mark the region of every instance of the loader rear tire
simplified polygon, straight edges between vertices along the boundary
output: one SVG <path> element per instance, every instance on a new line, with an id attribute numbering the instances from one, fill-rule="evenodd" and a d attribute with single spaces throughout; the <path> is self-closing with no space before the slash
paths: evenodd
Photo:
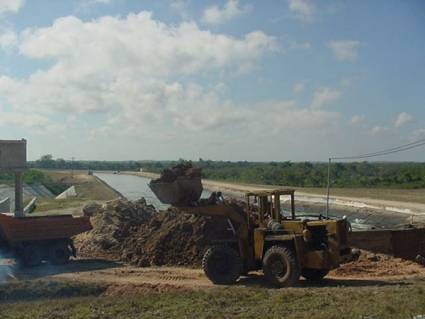
<path id="1" fill-rule="evenodd" d="M 202 260 L 202 267 L 206 276 L 215 284 L 222 285 L 227 285 L 235 283 L 240 276 L 241 272 L 242 266 L 241 260 L 238 253 L 233 248 L 226 246 L 215 246 L 208 249 L 205 253 Z"/>
<path id="2" fill-rule="evenodd" d="M 300 269 L 295 256 L 291 250 L 285 247 L 279 246 L 273 246 L 266 251 L 263 260 L 263 271 L 267 281 L 273 286 L 278 288 L 295 286 L 298 283 L 300 275 Z"/>
<path id="3" fill-rule="evenodd" d="M 316 282 L 314 281 L 319 281 L 323 279 L 329 272 L 329 270 L 323 269 L 316 269 L 304 268 L 306 269 L 302 269 L 301 274 L 306 280 Z"/>

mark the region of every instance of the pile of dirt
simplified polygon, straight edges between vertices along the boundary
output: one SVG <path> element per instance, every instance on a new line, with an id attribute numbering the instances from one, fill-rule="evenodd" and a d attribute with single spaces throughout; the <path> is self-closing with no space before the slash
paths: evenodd
<path id="1" fill-rule="evenodd" d="M 331 271 L 330 275 L 337 277 L 381 277 L 404 276 L 408 276 L 420 274 L 425 274 L 425 268 L 417 263 L 397 258 L 387 255 L 374 253 L 362 250 L 358 260 L 341 265 L 338 269 Z"/>
<path id="2" fill-rule="evenodd" d="M 193 166 L 191 162 L 182 162 L 170 168 L 167 168 L 162 171 L 160 177 L 157 179 L 152 181 L 153 183 L 160 182 L 174 182 L 178 177 L 199 178 L 201 177 L 201 168 L 197 168 Z"/>
<path id="3" fill-rule="evenodd" d="M 133 202 L 120 199 L 105 203 L 104 205 L 90 204 L 83 209 L 84 214 L 90 217 L 93 227 L 91 231 L 77 236 L 74 241 L 80 256 L 109 258 L 109 259 L 125 261 L 138 266 L 165 265 L 199 265 L 210 238 L 219 236 L 224 237 L 229 235 L 226 219 L 202 217 L 181 213 L 171 210 L 161 212 L 157 211 L 143 199 Z"/>

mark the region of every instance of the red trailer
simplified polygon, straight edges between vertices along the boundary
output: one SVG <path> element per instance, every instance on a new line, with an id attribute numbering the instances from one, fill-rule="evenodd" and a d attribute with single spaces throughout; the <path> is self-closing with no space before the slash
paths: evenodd
<path id="1" fill-rule="evenodd" d="M 30 217 L 26 217 L 23 207 L 23 173 L 26 168 L 26 140 L 0 140 L 0 171 L 10 171 L 15 173 L 15 212 L 13 217 L 6 214 L 0 214 L 0 255 L 4 257 L 4 253 L 15 258 L 21 263 L 26 266 L 35 266 L 41 264 L 44 260 L 54 264 L 62 264 L 67 262 L 71 255 L 76 256 L 76 251 L 71 237 L 81 233 L 92 229 L 89 218 L 87 217 L 74 217 L 71 215 L 65 215 Z"/>
<path id="2" fill-rule="evenodd" d="M 5 214 L 0 214 L 0 250 L 5 252 L 14 257 L 25 266 L 36 266 L 42 263 L 42 261 L 47 261 L 53 264 L 63 264 L 67 262 L 72 254 L 75 257 L 76 253 L 71 237 L 81 233 L 92 229 L 89 218 L 87 217 L 74 217 L 71 215 L 63 215 L 16 218 Z"/>

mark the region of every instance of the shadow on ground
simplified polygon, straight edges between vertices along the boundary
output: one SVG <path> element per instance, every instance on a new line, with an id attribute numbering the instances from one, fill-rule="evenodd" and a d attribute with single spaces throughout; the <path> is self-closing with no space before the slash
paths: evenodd
<path id="1" fill-rule="evenodd" d="M 64 265 L 53 265 L 45 263 L 37 267 L 30 268 L 20 267 L 17 265 L 0 265 L 0 273 L 6 274 L 10 277 L 14 277 L 18 279 L 24 279 L 22 280 L 41 278 L 58 274 L 71 273 L 83 272 L 107 269 L 114 268 L 121 266 L 118 262 L 96 259 L 85 259 L 83 260 L 72 260 L 68 263 Z"/>

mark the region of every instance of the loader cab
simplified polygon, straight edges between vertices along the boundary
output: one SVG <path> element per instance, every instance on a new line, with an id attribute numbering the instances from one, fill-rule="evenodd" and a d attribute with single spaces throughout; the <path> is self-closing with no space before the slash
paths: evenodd
<path id="1" fill-rule="evenodd" d="M 295 212 L 295 207 L 294 196 L 295 190 L 291 189 L 282 189 L 280 190 L 264 191 L 254 192 L 250 192 L 246 194 L 246 198 L 248 209 L 251 215 L 254 214 L 258 217 L 258 225 L 264 228 L 269 220 L 273 220 L 281 223 L 282 219 L 289 219 L 294 220 L 296 219 Z M 283 196 L 288 196 L 290 201 L 290 211 L 291 215 L 286 217 L 282 215 L 281 204 L 281 200 Z"/>

